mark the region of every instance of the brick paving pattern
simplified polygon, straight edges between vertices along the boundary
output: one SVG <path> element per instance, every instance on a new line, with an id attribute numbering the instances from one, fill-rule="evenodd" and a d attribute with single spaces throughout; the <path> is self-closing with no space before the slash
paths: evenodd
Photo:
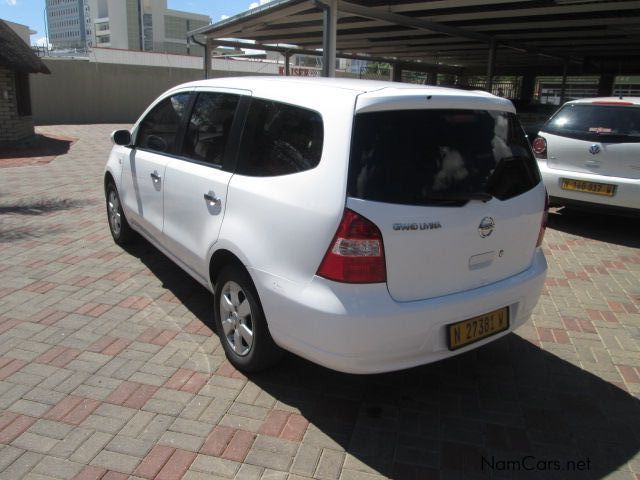
<path id="1" fill-rule="evenodd" d="M 102 173 L 114 125 L 42 127 L 39 132 L 79 139 L 67 152 L 48 164 L 0 169 L 0 479 L 263 479 L 376 480 L 384 478 L 430 479 L 577 478 L 640 479 L 640 231 L 637 221 L 568 212 L 552 216 L 545 242 L 550 268 L 546 288 L 531 323 L 483 349 L 435 364 L 386 375 L 354 376 L 332 372 L 290 355 L 274 370 L 246 378 L 227 362 L 210 322 L 211 295 L 143 240 L 125 251 L 112 243 L 106 222 L 102 188 Z"/>

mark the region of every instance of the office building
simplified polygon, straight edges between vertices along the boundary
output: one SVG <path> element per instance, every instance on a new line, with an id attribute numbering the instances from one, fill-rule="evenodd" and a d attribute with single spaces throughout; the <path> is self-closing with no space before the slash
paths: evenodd
<path id="1" fill-rule="evenodd" d="M 168 9 L 166 0 L 46 0 L 50 42 L 59 48 L 74 48 L 97 47 L 182 54 L 202 55 L 202 47 L 196 44 L 190 44 L 187 39 L 187 32 L 211 23 L 209 16 Z"/>

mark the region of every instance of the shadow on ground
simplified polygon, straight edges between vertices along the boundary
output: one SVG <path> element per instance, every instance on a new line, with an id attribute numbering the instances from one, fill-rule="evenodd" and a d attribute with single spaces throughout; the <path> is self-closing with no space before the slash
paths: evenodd
<path id="1" fill-rule="evenodd" d="M 4 144 L 0 146 L 0 160 L 6 159 L 21 158 L 46 157 L 54 157 L 65 154 L 68 152 L 75 139 L 48 135 L 36 134 L 33 139 L 13 145 Z"/>
<path id="2" fill-rule="evenodd" d="M 85 200 L 59 199 L 45 199 L 30 201 L 24 201 L 11 204 L 0 204 L 0 243 L 5 243 L 27 239 L 36 239 L 48 235 L 60 233 L 61 229 L 59 226 L 44 225 L 40 222 L 16 220 L 15 216 L 38 216 L 56 212 L 78 208 L 88 205 L 93 202 Z"/>
<path id="3" fill-rule="evenodd" d="M 79 208 L 86 205 L 91 202 L 69 199 L 45 199 L 27 202 L 19 202 L 14 204 L 6 205 L 0 204 L 0 215 L 7 214 L 27 215 L 34 216 L 46 214 L 52 212 L 71 209 L 75 208 Z"/>
<path id="4" fill-rule="evenodd" d="M 634 248 L 640 248 L 640 223 L 638 219 L 592 212 L 585 210 L 563 208 L 554 213 L 550 213 L 548 225 L 550 228 L 574 235 L 586 238 Z"/>
<path id="5" fill-rule="evenodd" d="M 438 479 L 583 479 L 601 478 L 624 467 L 640 450 L 640 400 L 607 382 L 533 345 L 513 333 L 483 348 L 448 360 L 406 371 L 370 376 L 347 375 L 323 368 L 289 354 L 278 366 L 267 372 L 250 375 L 250 380 L 281 402 L 296 407 L 311 423 L 303 443 L 344 450 L 352 456 L 345 466 L 365 471 L 370 469 L 392 478 L 421 480 Z M 146 242 L 141 241 L 128 251 L 137 257 L 201 320 L 211 326 L 211 295 L 206 290 Z"/>

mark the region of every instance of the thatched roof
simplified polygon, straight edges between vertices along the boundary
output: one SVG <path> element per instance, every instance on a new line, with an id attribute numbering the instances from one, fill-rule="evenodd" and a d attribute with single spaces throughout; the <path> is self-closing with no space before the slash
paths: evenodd
<path id="1" fill-rule="evenodd" d="M 42 73 L 49 74 L 50 71 L 42 61 L 31 49 L 3 20 L 0 20 L 0 66 L 7 67 L 12 70 L 25 73 Z"/>

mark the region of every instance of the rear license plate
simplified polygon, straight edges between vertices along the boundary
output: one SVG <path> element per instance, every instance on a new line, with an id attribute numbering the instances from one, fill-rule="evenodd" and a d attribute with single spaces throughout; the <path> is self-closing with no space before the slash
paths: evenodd
<path id="1" fill-rule="evenodd" d="M 616 188 L 616 185 L 568 179 L 562 179 L 561 186 L 562 189 L 582 192 L 605 196 L 614 196 Z"/>
<path id="2" fill-rule="evenodd" d="M 455 350 L 500 332 L 508 329 L 509 325 L 509 311 L 507 306 L 498 310 L 453 324 L 448 325 L 448 346 L 449 350 Z"/>

